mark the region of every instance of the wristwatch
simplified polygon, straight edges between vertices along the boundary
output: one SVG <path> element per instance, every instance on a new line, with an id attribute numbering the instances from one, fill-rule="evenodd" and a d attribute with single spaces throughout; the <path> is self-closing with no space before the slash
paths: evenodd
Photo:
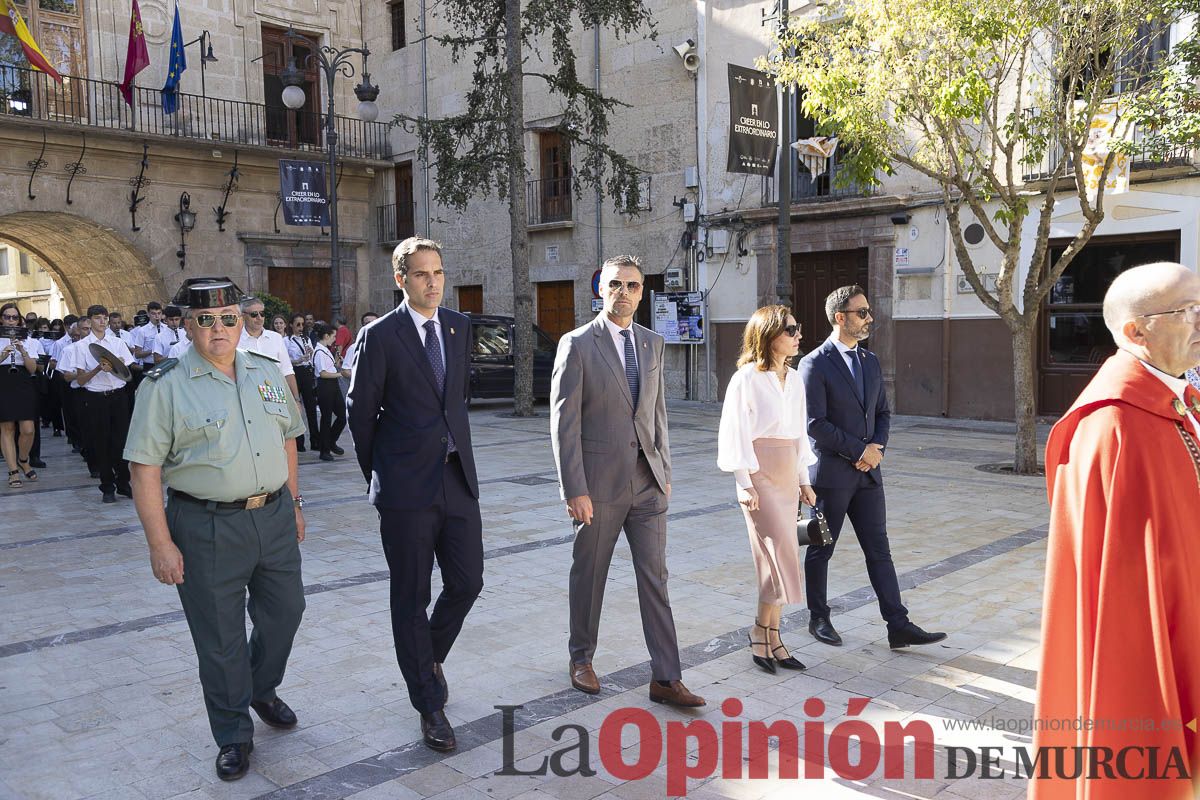
<path id="1" fill-rule="evenodd" d="M 304 500 L 302 494 L 297 494 L 294 498 L 294 506 L 298 509 L 302 509 L 304 505 Z"/>

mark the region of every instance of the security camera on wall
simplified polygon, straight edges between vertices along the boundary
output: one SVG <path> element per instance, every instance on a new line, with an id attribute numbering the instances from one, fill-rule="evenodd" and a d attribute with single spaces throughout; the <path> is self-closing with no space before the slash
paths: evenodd
<path id="1" fill-rule="evenodd" d="M 695 73 L 699 68 L 700 62 L 700 58 L 696 50 L 695 41 L 688 38 L 685 42 L 674 46 L 674 50 L 681 59 L 686 70 Z"/>

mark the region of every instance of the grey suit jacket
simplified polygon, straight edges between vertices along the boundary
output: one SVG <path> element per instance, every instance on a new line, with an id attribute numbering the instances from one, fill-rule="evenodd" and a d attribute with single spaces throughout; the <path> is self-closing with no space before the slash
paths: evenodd
<path id="1" fill-rule="evenodd" d="M 662 336 L 637 324 L 632 325 L 639 375 L 639 400 L 636 413 L 621 360 L 602 316 L 562 337 L 559 343 L 553 373 L 551 391 L 551 430 L 553 447 L 563 500 L 586 494 L 598 502 L 619 500 L 631 483 L 640 446 L 663 493 L 671 478 L 663 370 L 665 342 Z"/>

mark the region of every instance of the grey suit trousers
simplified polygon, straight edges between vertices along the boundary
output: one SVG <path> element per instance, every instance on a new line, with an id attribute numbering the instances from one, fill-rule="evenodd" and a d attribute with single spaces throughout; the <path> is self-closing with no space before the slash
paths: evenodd
<path id="1" fill-rule="evenodd" d="M 591 663 L 596 648 L 605 587 L 616 542 L 623 528 L 630 546 L 644 634 L 651 660 L 653 680 L 679 680 L 681 676 L 677 637 L 667 590 L 668 575 L 665 556 L 667 499 L 644 458 L 637 458 L 635 472 L 621 497 L 611 502 L 593 502 L 592 524 L 574 523 L 575 537 L 569 586 L 570 628 L 569 650 L 572 663 Z"/>

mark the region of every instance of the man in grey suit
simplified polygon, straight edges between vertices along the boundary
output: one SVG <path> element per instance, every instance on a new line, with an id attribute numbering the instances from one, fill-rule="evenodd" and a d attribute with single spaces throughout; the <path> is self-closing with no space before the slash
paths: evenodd
<path id="1" fill-rule="evenodd" d="M 563 336 L 557 351 L 551 390 L 551 433 L 561 490 L 576 533 L 569 587 L 570 623 L 570 676 L 573 687 L 588 694 L 599 694 L 600 685 L 592 666 L 607 575 L 616 541 L 623 528 L 631 548 L 644 633 L 653 668 L 649 694 L 652 701 L 686 707 L 704 706 L 706 702 L 683 686 L 676 634 L 668 596 L 665 556 L 667 511 L 671 472 L 663 375 L 664 337 L 632 322 L 642 294 L 644 277 L 638 258 L 626 255 L 609 259 L 602 267 L 600 281 L 605 311 L 593 321 Z"/>

